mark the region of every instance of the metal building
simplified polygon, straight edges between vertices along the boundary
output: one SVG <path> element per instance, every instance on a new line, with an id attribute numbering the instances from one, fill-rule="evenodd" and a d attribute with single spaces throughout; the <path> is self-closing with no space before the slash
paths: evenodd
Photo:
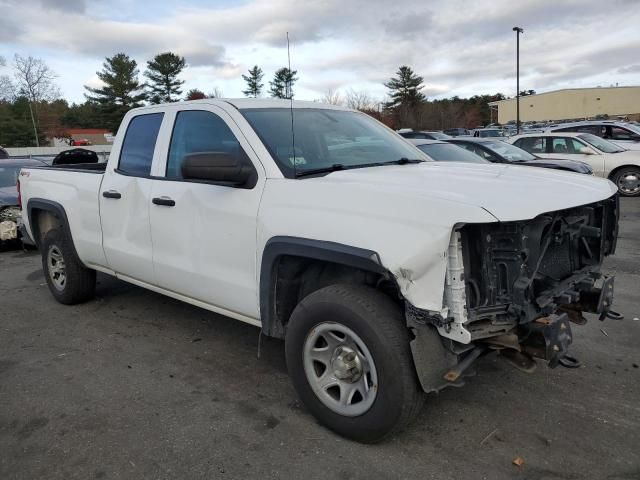
<path id="1" fill-rule="evenodd" d="M 627 117 L 634 119 L 640 119 L 640 86 L 627 86 L 623 87 L 604 87 L 565 89 L 520 97 L 520 122 L 593 118 L 597 116 L 607 115 L 612 118 L 621 117 Z M 516 98 L 488 103 L 491 108 L 497 108 L 499 123 L 504 124 L 512 120 L 516 121 Z"/>

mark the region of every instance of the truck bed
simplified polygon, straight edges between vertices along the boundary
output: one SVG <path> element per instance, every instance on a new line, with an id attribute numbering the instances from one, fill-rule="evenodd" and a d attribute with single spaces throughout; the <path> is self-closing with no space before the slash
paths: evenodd
<path id="1" fill-rule="evenodd" d="M 23 211 L 23 220 L 30 236 L 36 241 L 30 221 L 31 210 L 35 209 L 39 203 L 54 203 L 62 206 L 67 217 L 75 247 L 79 256 L 88 264 L 104 265 L 105 261 L 102 246 L 102 235 L 100 219 L 99 193 L 106 165 L 105 163 L 83 164 L 35 167 L 29 168 L 22 168 L 20 177 Z"/>

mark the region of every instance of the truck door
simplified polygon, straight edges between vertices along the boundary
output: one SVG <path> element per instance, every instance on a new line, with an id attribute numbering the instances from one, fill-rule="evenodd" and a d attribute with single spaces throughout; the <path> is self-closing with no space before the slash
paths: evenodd
<path id="1" fill-rule="evenodd" d="M 126 132 L 120 146 L 119 157 L 111 161 L 104 175 L 99 196 L 101 221 L 103 236 L 103 246 L 108 266 L 118 274 L 153 285 L 155 281 L 152 259 L 151 234 L 149 220 L 152 181 L 150 175 L 158 134 L 163 118 L 164 113 L 149 113 L 132 117 L 126 128 Z M 118 155 L 118 147 L 116 143 L 114 154 Z"/>
<path id="2" fill-rule="evenodd" d="M 166 164 L 162 180 L 153 180 L 150 213 L 154 268 L 159 286 L 215 307 L 256 319 L 258 318 L 258 302 L 256 258 L 256 233 L 258 208 L 265 180 L 264 170 L 258 158 L 233 120 L 223 109 L 212 105 L 190 105 L 186 107 L 175 107 L 175 120 L 166 151 Z M 247 167 L 255 170 L 257 181 L 250 189 L 209 182 L 186 180 L 182 177 L 181 166 L 186 155 L 206 152 L 228 153 L 233 152 L 240 153 L 247 163 Z"/>

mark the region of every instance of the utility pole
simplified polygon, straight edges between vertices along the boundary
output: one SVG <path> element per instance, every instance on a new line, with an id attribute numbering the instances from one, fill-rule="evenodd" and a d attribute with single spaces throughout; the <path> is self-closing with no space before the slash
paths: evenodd
<path id="1" fill-rule="evenodd" d="M 520 98 L 519 75 L 519 35 L 525 31 L 520 27 L 513 27 L 512 30 L 516 32 L 516 69 L 517 83 L 516 106 L 517 113 L 516 124 L 517 129 L 516 133 L 519 134 L 520 132 Z"/>

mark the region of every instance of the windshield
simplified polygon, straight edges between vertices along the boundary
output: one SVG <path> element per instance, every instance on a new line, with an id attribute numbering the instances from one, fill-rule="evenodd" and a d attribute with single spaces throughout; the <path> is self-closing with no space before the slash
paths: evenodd
<path id="1" fill-rule="evenodd" d="M 624 149 L 615 144 L 601 138 L 595 135 L 586 133 L 578 136 L 580 138 L 604 153 L 615 153 L 624 151 Z"/>
<path id="2" fill-rule="evenodd" d="M 637 134 L 640 135 L 640 126 L 632 123 L 627 123 L 626 125 L 625 123 L 625 128 L 627 128 Z"/>
<path id="3" fill-rule="evenodd" d="M 428 132 L 429 136 L 430 136 L 435 140 L 445 140 L 453 138 L 451 136 L 441 132 Z"/>
<path id="4" fill-rule="evenodd" d="M 494 152 L 511 162 L 528 161 L 534 160 L 538 158 L 522 149 L 502 141 L 493 141 L 489 142 L 483 142 L 482 144 Z"/>
<path id="5" fill-rule="evenodd" d="M 497 130 L 482 130 L 478 131 L 480 137 L 500 137 L 504 136 L 502 132 L 502 131 L 495 129 Z"/>
<path id="6" fill-rule="evenodd" d="M 453 144 L 437 143 L 433 144 L 426 144 L 418 145 L 418 148 L 437 161 L 448 161 L 474 163 L 490 163 L 482 158 L 478 155 L 458 146 Z"/>
<path id="7" fill-rule="evenodd" d="M 0 188 L 10 187 L 12 186 L 16 186 L 17 181 L 19 173 L 21 167 L 12 166 L 10 167 L 4 167 L 0 166 Z"/>
<path id="8" fill-rule="evenodd" d="M 335 167 L 354 168 L 398 161 L 402 159 L 428 161 L 428 158 L 398 135 L 388 129 L 368 115 L 355 112 L 326 109 L 305 109 L 299 108 L 293 110 L 293 138 L 291 110 L 287 108 L 272 108 L 268 109 L 242 109 L 241 112 L 257 133 L 286 177 L 292 178 L 307 171 Z M 295 150 L 291 147 L 295 142 Z"/>

